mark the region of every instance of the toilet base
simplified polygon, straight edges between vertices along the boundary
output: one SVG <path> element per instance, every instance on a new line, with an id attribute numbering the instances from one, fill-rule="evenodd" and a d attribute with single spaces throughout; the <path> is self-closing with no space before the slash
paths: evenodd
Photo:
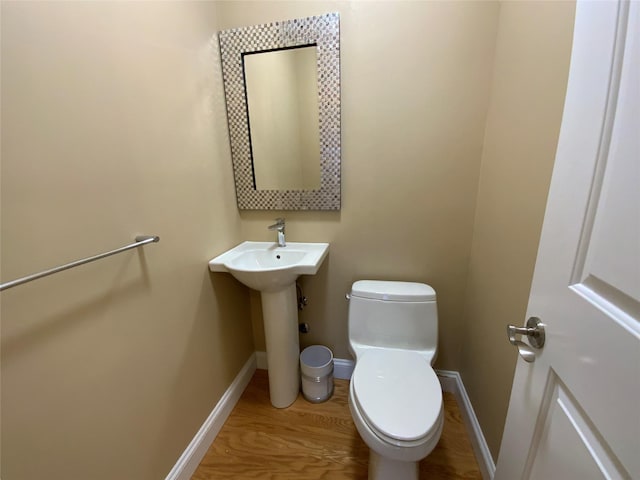
<path id="1" fill-rule="evenodd" d="M 380 455 L 372 449 L 370 449 L 368 472 L 368 480 L 418 480 L 419 476 L 419 462 L 402 461 L 386 458 Z"/>

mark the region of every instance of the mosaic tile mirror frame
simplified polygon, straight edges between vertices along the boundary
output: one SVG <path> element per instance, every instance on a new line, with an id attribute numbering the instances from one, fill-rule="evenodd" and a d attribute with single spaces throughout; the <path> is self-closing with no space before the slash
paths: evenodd
<path id="1" fill-rule="evenodd" d="M 226 106 L 238 208 L 242 210 L 339 210 L 341 199 L 340 70 L 339 13 L 330 14 L 232 29 L 219 32 L 219 39 Z M 259 190 L 255 188 L 255 182 L 242 54 L 276 50 L 309 45 L 316 45 L 317 61 L 320 181 L 320 188 L 313 190 Z"/>

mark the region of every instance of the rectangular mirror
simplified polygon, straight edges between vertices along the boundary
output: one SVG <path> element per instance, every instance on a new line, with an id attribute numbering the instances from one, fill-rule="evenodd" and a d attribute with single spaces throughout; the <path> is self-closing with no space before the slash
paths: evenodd
<path id="1" fill-rule="evenodd" d="M 247 53 L 243 55 L 246 95 L 248 107 L 249 130 L 254 177 L 254 189 L 259 190 L 312 190 L 320 188 L 320 158 L 316 53 L 316 45 L 271 51 Z"/>
<path id="2" fill-rule="evenodd" d="M 340 210 L 340 76 L 339 53 L 339 14 L 333 13 L 319 16 L 233 29 L 219 32 L 224 87 L 237 199 L 239 209 L 282 210 Z"/>

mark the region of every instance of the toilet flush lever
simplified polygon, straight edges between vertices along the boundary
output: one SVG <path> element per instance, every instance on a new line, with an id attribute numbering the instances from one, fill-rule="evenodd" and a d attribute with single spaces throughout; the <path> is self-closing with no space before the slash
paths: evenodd
<path id="1" fill-rule="evenodd" d="M 535 361 L 535 354 L 531 347 L 538 349 L 540 349 L 544 346 L 545 340 L 545 332 L 544 325 L 540 319 L 536 317 L 530 317 L 527 321 L 525 327 L 517 327 L 513 325 L 507 325 L 507 332 L 510 343 L 518 348 L 518 352 L 525 361 L 530 363 Z M 528 336 L 530 346 L 515 337 L 517 335 Z"/>

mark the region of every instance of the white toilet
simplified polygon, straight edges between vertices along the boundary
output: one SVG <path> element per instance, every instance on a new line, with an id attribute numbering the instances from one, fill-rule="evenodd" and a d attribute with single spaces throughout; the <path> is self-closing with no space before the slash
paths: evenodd
<path id="1" fill-rule="evenodd" d="M 439 441 L 444 422 L 442 390 L 432 366 L 436 356 L 438 335 L 436 293 L 429 285 L 419 283 L 363 280 L 353 283 L 349 299 L 348 329 L 350 350 L 357 361 L 350 382 L 349 407 L 358 432 L 370 450 L 368 478 L 378 480 L 418 479 L 418 462 L 429 454 Z"/>

